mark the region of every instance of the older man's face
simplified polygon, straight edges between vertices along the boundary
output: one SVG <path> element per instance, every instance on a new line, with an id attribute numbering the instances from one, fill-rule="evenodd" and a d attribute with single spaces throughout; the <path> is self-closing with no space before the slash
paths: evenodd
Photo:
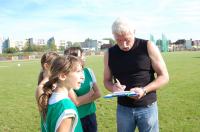
<path id="1" fill-rule="evenodd" d="M 122 34 L 118 35 L 120 34 L 114 34 L 115 40 L 116 40 L 118 45 L 121 50 L 125 51 L 129 51 L 132 47 L 134 43 L 134 34 L 132 33 L 126 33 Z"/>

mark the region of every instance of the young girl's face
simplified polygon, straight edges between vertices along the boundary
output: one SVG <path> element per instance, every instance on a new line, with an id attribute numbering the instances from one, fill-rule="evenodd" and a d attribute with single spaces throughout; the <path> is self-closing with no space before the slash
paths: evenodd
<path id="1" fill-rule="evenodd" d="M 66 86 L 69 88 L 75 88 L 73 89 L 79 88 L 81 84 L 83 81 L 84 77 L 82 68 L 81 64 L 78 63 L 74 68 L 74 69 L 67 74 L 66 81 Z"/>

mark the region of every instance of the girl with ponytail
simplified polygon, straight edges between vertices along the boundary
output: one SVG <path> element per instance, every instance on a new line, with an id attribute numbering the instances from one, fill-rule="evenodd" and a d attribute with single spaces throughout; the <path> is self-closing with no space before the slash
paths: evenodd
<path id="1" fill-rule="evenodd" d="M 68 91 L 73 88 L 79 88 L 83 80 L 83 76 L 81 62 L 79 59 L 73 56 L 67 56 L 65 57 L 57 57 L 53 62 L 50 69 L 50 73 L 51 73 L 48 81 L 44 84 L 43 89 L 43 94 L 39 97 L 38 102 L 40 106 L 42 119 L 41 124 L 42 132 L 82 132 L 82 128 L 79 117 L 78 116 L 76 107 L 69 97 L 68 96 Z"/>
<path id="2" fill-rule="evenodd" d="M 43 89 L 42 89 L 45 83 L 49 80 L 50 72 L 50 67 L 54 59 L 59 56 L 57 53 L 53 52 L 47 52 L 43 54 L 41 58 L 41 64 L 42 70 L 40 72 L 38 79 L 38 85 L 36 89 L 35 94 L 36 101 L 37 101 L 43 92 Z M 39 110 L 40 112 L 41 110 L 41 109 L 38 104 Z"/>

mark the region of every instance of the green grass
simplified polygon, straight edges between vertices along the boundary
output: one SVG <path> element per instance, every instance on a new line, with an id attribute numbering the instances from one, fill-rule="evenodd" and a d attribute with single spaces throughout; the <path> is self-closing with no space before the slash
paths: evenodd
<path id="1" fill-rule="evenodd" d="M 169 84 L 158 91 L 159 120 L 160 124 L 160 132 L 195 132 L 199 131 L 200 127 L 200 66 L 200 52 L 172 52 L 170 53 L 163 53 L 163 56 L 166 62 L 170 76 L 170 80 Z M 35 101 L 34 94 L 37 83 L 38 74 L 40 70 L 40 66 L 39 61 L 19 61 L 21 62 L 0 62 L 0 131 L 7 132 L 15 132 L 30 131 L 32 132 L 39 131 L 40 124 L 40 120 Z M 101 98 L 96 101 L 97 107 L 97 114 L 98 128 L 100 132 L 116 132 L 116 99 L 107 99 Z M 106 91 L 103 85 L 103 56 L 91 56 L 87 58 L 87 63 L 86 65 L 94 70 L 98 83 L 98 84 L 101 89 L 102 95 L 104 95 L 109 92 Z M 17 65 L 19 63 L 22 65 L 19 68 Z"/>

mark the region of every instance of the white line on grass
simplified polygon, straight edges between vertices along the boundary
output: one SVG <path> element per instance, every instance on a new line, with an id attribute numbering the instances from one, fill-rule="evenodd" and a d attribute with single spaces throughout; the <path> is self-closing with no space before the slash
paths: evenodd
<path id="1" fill-rule="evenodd" d="M 0 68 L 4 68 L 9 66 L 0 66 Z"/>

